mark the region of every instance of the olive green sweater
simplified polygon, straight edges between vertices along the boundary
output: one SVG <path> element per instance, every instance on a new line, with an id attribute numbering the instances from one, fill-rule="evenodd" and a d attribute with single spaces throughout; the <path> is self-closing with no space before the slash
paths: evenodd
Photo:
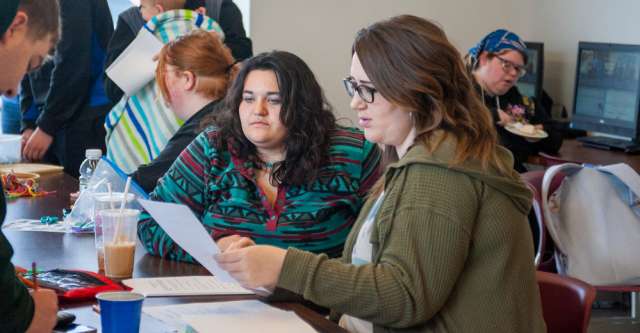
<path id="1" fill-rule="evenodd" d="M 377 214 L 371 240 L 373 246 L 372 263 L 360 266 L 350 265 L 352 250 L 359 231 L 375 198 L 371 198 L 364 206 L 348 239 L 341 260 L 289 248 L 277 286 L 290 290 L 319 305 L 373 322 L 375 332 L 546 332 L 535 274 L 532 238 L 527 219 L 532 195 L 516 173 L 504 177 L 493 171 L 483 171 L 477 163 L 470 162 L 460 166 L 450 167 L 455 147 L 454 139 L 447 139 L 432 154 L 422 145 L 413 146 L 400 161 L 389 166 L 385 175 L 385 198 Z M 513 157 L 500 146 L 498 154 L 510 164 Z"/>

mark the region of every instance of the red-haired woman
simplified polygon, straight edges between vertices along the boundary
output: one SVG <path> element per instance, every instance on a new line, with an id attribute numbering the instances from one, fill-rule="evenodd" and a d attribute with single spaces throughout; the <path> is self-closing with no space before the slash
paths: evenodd
<path id="1" fill-rule="evenodd" d="M 207 115 L 215 111 L 223 97 L 237 69 L 231 52 L 221 41 L 217 35 L 200 30 L 196 30 L 189 34 L 165 45 L 160 53 L 156 74 L 156 78 L 164 99 L 171 109 L 184 123 L 168 142 L 158 157 L 149 163 L 140 166 L 132 175 L 133 179 L 147 192 L 151 192 L 156 185 L 158 179 L 163 176 L 185 147 L 199 134 L 201 129 L 200 122 Z"/>

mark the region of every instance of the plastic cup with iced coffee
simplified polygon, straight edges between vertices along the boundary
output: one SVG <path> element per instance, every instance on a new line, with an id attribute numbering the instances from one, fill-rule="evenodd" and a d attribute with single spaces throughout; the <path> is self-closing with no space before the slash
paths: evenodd
<path id="1" fill-rule="evenodd" d="M 102 223 L 102 231 L 104 247 L 104 253 L 105 275 L 110 278 L 117 279 L 124 279 L 132 277 L 135 254 L 137 228 L 137 224 L 140 214 L 140 210 L 132 209 L 105 209 L 97 213 Z"/>
<path id="2" fill-rule="evenodd" d="M 119 208 L 124 197 L 124 193 L 120 192 L 104 193 L 98 193 L 94 194 L 94 206 L 93 217 L 95 228 L 94 230 L 95 234 L 95 241 L 98 263 L 98 271 L 102 273 L 105 270 L 104 265 L 104 247 L 102 225 L 102 221 L 98 214 L 101 210 Z M 130 208 L 130 205 L 134 203 L 135 199 L 135 195 L 130 193 L 127 196 L 125 203 L 125 208 Z"/>

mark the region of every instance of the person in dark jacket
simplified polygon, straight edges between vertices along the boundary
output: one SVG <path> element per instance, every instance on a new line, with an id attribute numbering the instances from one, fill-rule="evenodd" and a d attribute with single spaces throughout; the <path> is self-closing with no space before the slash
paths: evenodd
<path id="1" fill-rule="evenodd" d="M 554 154 L 559 148 L 562 138 L 551 131 L 553 127 L 547 126 L 551 120 L 547 112 L 536 101 L 531 98 L 521 95 L 516 86 L 518 79 L 524 76 L 527 59 L 526 47 L 523 41 L 514 33 L 503 29 L 499 29 L 488 34 L 474 47 L 470 49 L 466 57 L 468 68 L 475 82 L 475 86 L 492 115 L 502 145 L 509 149 L 514 156 L 514 168 L 519 172 L 527 172 L 525 165 L 529 156 L 535 156 L 540 151 Z M 517 121 L 527 123 L 548 132 L 549 137 L 535 142 L 522 136 L 510 132 L 504 127 Z"/>
<path id="2" fill-rule="evenodd" d="M 27 71 L 35 70 L 45 61 L 58 40 L 59 32 L 59 9 L 57 0 L 1 0 L 0 5 L 0 70 L 3 74 L 0 78 L 0 95 L 15 96 L 20 81 Z M 51 331 L 56 322 L 57 306 L 57 297 L 54 291 L 41 288 L 30 293 L 27 289 L 16 277 L 14 267 L 11 263 L 13 249 L 2 232 L 1 225 L 6 215 L 4 192 L 0 185 L 0 332 L 6 333 L 23 332 L 46 332 Z"/>
<path id="3" fill-rule="evenodd" d="M 235 75 L 237 65 L 229 49 L 214 34 L 200 30 L 195 30 L 185 36 L 164 46 L 159 56 L 159 60 L 156 72 L 156 78 L 164 99 L 176 115 L 185 122 L 171 138 L 158 157 L 148 164 L 142 165 L 132 174 L 132 178 L 147 192 L 151 192 L 156 185 L 159 178 L 163 176 L 180 154 L 196 137 L 201 131 L 201 120 L 216 110 L 225 94 L 228 86 Z"/>
<path id="4" fill-rule="evenodd" d="M 112 106 L 104 91 L 103 72 L 107 46 L 113 32 L 113 24 L 107 0 L 88 0 L 84 1 L 60 0 L 63 35 L 56 49 L 53 68 L 49 77 L 42 75 L 40 79 L 50 82 L 47 90 L 35 90 L 33 84 L 31 91 L 35 101 L 47 95 L 42 110 L 36 122 L 37 127 L 30 136 L 27 129 L 23 137 L 28 138 L 23 150 L 23 156 L 30 161 L 44 160 L 45 162 L 63 165 L 66 173 L 78 177 L 79 167 L 84 158 L 86 148 L 96 148 L 106 150 L 105 141 L 106 131 L 103 126 L 105 117 Z"/>
<path id="5" fill-rule="evenodd" d="M 225 34 L 225 38 L 224 42 L 230 49 L 234 58 L 239 60 L 243 60 L 252 56 L 252 42 L 246 35 L 242 21 L 242 14 L 237 6 L 230 0 L 204 1 L 206 0 L 186 0 L 184 7 L 186 9 L 195 10 L 201 8 L 208 8 L 206 15 L 217 21 Z M 145 22 L 138 7 L 132 7 L 119 15 L 114 34 L 109 44 L 105 68 L 112 64 L 135 38 L 139 30 Z M 110 78 L 105 77 L 105 89 L 109 98 L 113 103 L 117 103 L 122 97 L 124 93 Z M 213 6 L 207 6 L 208 2 L 215 3 Z M 215 8 L 216 12 L 212 12 L 211 7 Z"/>
<path id="6" fill-rule="evenodd" d="M 37 120 L 41 113 L 45 105 L 50 82 L 51 75 L 54 65 L 54 61 L 48 61 L 41 66 L 35 71 L 30 72 L 23 79 L 21 85 L 20 114 L 21 112 L 20 127 L 20 132 L 23 136 L 22 141 L 23 147 L 33 132 L 37 127 Z"/>

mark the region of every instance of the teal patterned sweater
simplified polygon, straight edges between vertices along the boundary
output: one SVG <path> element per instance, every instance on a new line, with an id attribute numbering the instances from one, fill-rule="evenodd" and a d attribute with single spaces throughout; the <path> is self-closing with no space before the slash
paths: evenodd
<path id="1" fill-rule="evenodd" d="M 271 205 L 262 191 L 256 184 L 253 162 L 240 160 L 226 144 L 227 149 L 217 149 L 218 132 L 213 128 L 206 129 L 184 150 L 166 174 L 161 178 L 151 196 L 153 200 L 185 204 L 198 216 L 205 228 L 214 239 L 234 234 L 249 237 L 259 244 L 267 244 L 284 248 L 293 247 L 316 253 L 325 253 L 331 257 L 340 256 L 345 241 L 369 190 L 379 175 L 380 150 L 375 145 L 365 140 L 363 134 L 358 129 L 339 127 L 331 134 L 330 162 L 322 168 L 316 180 L 302 186 L 279 185 L 275 204 Z M 152 218 L 144 215 L 138 227 L 138 236 L 150 254 L 176 260 L 192 262 L 191 256 L 179 247 Z"/>

